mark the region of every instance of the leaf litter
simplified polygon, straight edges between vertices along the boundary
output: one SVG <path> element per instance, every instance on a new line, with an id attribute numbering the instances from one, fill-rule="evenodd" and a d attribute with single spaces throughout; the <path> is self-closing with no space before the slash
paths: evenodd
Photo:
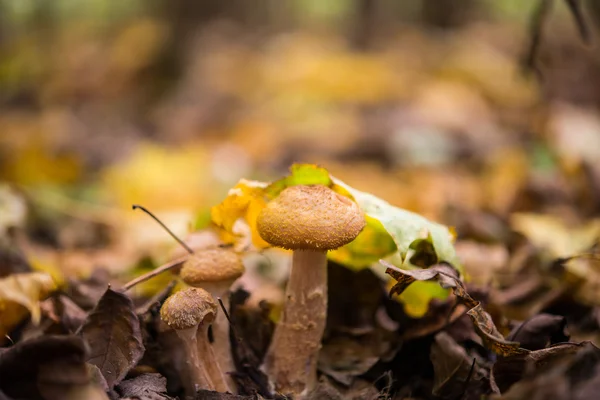
<path id="1" fill-rule="evenodd" d="M 75 25 L 55 37 L 51 54 L 74 54 L 61 62 L 44 58 L 28 36 L 0 64 L 3 82 L 32 73 L 22 65 L 36 64 L 45 81 L 23 87 L 15 81 L 1 101 L 0 120 L 7 134 L 0 136 L 0 399 L 282 399 L 294 396 L 278 392 L 263 364 L 274 330 L 285 317 L 285 287 L 292 259 L 290 252 L 270 247 L 257 233 L 256 218 L 265 205 L 290 186 L 320 184 L 358 204 L 366 218 L 366 227 L 354 242 L 328 253 L 327 321 L 318 360 L 318 383 L 307 399 L 595 399 L 600 386 L 599 212 L 600 176 L 597 134 L 600 123 L 592 107 L 574 106 L 595 99 L 597 61 L 584 53 L 557 25 L 541 34 L 542 24 L 549 24 L 549 0 L 540 3 L 527 65 L 546 78 L 536 82 L 518 76 L 514 29 L 482 23 L 455 27 L 443 43 L 419 29 L 405 28 L 401 39 L 362 52 L 344 46 L 327 34 L 291 33 L 255 42 L 232 26 L 208 28 L 190 48 L 168 42 L 165 22 L 149 15 L 94 41 Z M 231 394 L 198 387 L 188 397 L 192 360 L 178 335 L 160 319 L 160 307 L 171 294 L 185 288 L 177 269 L 187 255 L 150 220 L 128 210 L 138 201 L 154 211 L 197 253 L 210 246 L 228 247 L 243 257 L 247 272 L 232 286 L 228 312 L 234 371 L 228 371 L 237 385 Z M 178 81 L 158 76 L 180 47 L 186 47 L 188 66 L 180 68 Z M 598 17 L 574 1 L 565 1 L 583 38 L 591 40 L 586 16 Z M 577 72 L 586 87 L 576 85 L 568 71 Z M 567 51 L 577 55 L 564 60 L 553 56 Z M 429 25 L 439 23 L 432 15 L 422 14 Z M 205 339 L 212 344 L 214 333 L 210 328 Z"/>

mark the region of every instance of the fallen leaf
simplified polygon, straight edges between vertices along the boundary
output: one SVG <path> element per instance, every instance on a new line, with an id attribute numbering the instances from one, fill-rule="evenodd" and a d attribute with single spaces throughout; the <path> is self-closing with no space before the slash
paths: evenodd
<path id="1" fill-rule="evenodd" d="M 600 349 L 588 341 L 577 343 L 562 343 L 543 349 L 499 359 L 492 368 L 490 375 L 490 383 L 501 393 L 507 393 L 503 399 L 521 399 L 522 393 L 540 393 L 540 389 L 556 380 L 565 380 L 559 383 L 566 386 L 567 392 L 570 385 L 593 377 L 595 367 L 600 360 Z"/>
<path id="2" fill-rule="evenodd" d="M 110 275 L 106 269 L 100 268 L 95 268 L 91 275 L 85 279 L 79 279 L 69 278 L 67 281 L 68 285 L 66 290 L 69 297 L 71 299 L 80 307 L 85 310 L 89 310 L 96 306 L 99 301 L 104 294 L 109 283 Z"/>
<path id="3" fill-rule="evenodd" d="M 454 300 L 450 299 L 449 300 L 430 303 L 427 313 L 421 317 L 417 318 L 412 318 L 408 321 L 401 321 L 400 326 L 403 340 L 409 340 L 429 335 L 449 327 L 467 313 L 467 308 L 463 305 L 454 305 Z M 410 288 L 417 284 L 416 283 L 408 287 Z"/>
<path id="4" fill-rule="evenodd" d="M 585 251 L 592 247 L 600 238 L 600 219 L 591 220 L 584 225 L 578 226 L 568 226 L 565 221 L 557 217 L 550 215 L 527 213 L 516 213 L 511 215 L 510 222 L 512 229 L 525 235 L 535 246 L 548 252 L 548 256 L 553 259 L 566 258 Z"/>
<path id="5" fill-rule="evenodd" d="M 600 285 L 600 248 L 595 248 L 588 253 L 581 254 L 557 261 L 566 269 L 564 280 L 571 284 L 567 287 L 568 292 L 573 292 L 573 296 L 578 302 L 588 305 L 600 305 L 600 295 L 598 289 Z M 600 236 L 597 238 L 600 240 Z"/>
<path id="6" fill-rule="evenodd" d="M 132 379 L 122 381 L 116 388 L 122 397 L 131 398 L 136 398 L 140 400 L 169 400 L 174 398 L 167 395 L 166 378 L 157 373 L 152 373 L 148 374 L 143 374 Z"/>
<path id="7" fill-rule="evenodd" d="M 110 390 L 106 381 L 99 368 L 95 364 L 86 363 L 87 370 L 91 380 L 95 385 L 101 388 L 106 392 L 109 392 Z"/>
<path id="8" fill-rule="evenodd" d="M 318 400 L 322 399 L 331 400 L 343 400 L 344 398 L 340 392 L 326 375 L 321 375 L 317 383 L 315 388 L 306 395 L 306 400 Z"/>
<path id="9" fill-rule="evenodd" d="M 566 325 L 566 317 L 541 313 L 525 321 L 513 329 L 507 337 L 507 340 L 519 342 L 521 347 L 530 350 L 539 350 L 545 348 L 550 344 L 554 344 L 564 342 L 568 342 L 569 336 L 565 333 Z"/>
<path id="10" fill-rule="evenodd" d="M 397 282 L 390 291 L 390 294 L 400 294 L 406 290 L 411 284 L 417 281 L 424 281 L 437 280 L 442 287 L 451 288 L 457 286 L 458 272 L 451 266 L 447 264 L 441 264 L 425 269 L 402 270 L 382 260 L 381 263 L 389 269 L 385 269 L 387 274 L 394 278 Z"/>
<path id="11" fill-rule="evenodd" d="M 372 383 L 363 379 L 357 379 L 350 388 L 344 391 L 343 395 L 345 396 L 345 399 L 352 400 L 378 400 L 383 398 L 383 394 L 379 392 Z"/>
<path id="12" fill-rule="evenodd" d="M 41 314 L 39 302 L 44 299 L 56 288 L 55 283 L 49 274 L 44 273 L 33 272 L 27 273 L 13 274 L 7 277 L 0 279 L 0 344 L 6 335 L 30 313 L 33 324 L 39 324 Z"/>
<path id="13" fill-rule="evenodd" d="M 19 343 L 0 354 L 0 390 L 14 399 L 67 400 L 88 399 L 92 400 L 103 399 L 108 399 L 105 393 L 92 385 L 85 361 L 87 355 L 84 343 L 79 337 L 48 335 Z M 82 397 L 77 395 L 86 394 Z"/>
<path id="14" fill-rule="evenodd" d="M 64 295 L 60 295 L 53 298 L 53 303 L 56 313 L 60 317 L 60 322 L 67 331 L 72 333 L 76 332 L 86 319 L 87 313 L 83 310 L 69 298 Z"/>
<path id="15" fill-rule="evenodd" d="M 596 370 L 595 376 L 591 379 L 579 385 L 573 393 L 572 400 L 585 400 L 594 398 L 600 391 L 600 374 Z"/>
<path id="16" fill-rule="evenodd" d="M 434 383 L 432 394 L 444 398 L 453 399 L 460 395 L 464 391 L 467 384 L 476 384 L 481 379 L 482 375 L 480 368 L 471 357 L 470 358 L 464 348 L 460 346 L 445 332 L 441 332 L 436 335 L 431 348 L 430 357 L 434 370 Z"/>
<path id="17" fill-rule="evenodd" d="M 379 361 L 382 356 L 390 350 L 390 341 L 374 333 L 366 335 L 362 335 L 358 337 L 338 336 L 334 339 L 324 342 L 319 355 L 318 369 L 336 381 L 346 386 L 350 386 L 357 377 L 364 374 Z"/>
<path id="18" fill-rule="evenodd" d="M 266 248 L 270 245 L 264 241 L 256 231 L 256 220 L 260 211 L 266 204 L 264 192 L 267 186 L 266 183 L 241 179 L 234 187 L 229 190 L 226 198 L 219 204 L 211 208 L 211 219 L 214 224 L 223 229 L 225 234 L 233 235 L 233 237 L 226 237 L 231 240 L 238 232 L 234 229 L 236 222 L 240 219 L 245 220 L 251 229 L 252 240 L 255 245 L 260 248 Z"/>
<path id="19" fill-rule="evenodd" d="M 121 381 L 132 367 L 140 360 L 144 353 L 140 324 L 131 299 L 122 293 L 114 291 L 108 288 L 96 306 L 90 313 L 80 330 L 79 334 L 88 344 L 90 348 L 90 353 L 87 361 L 97 366 L 105 378 L 110 389 Z"/>
<path id="20" fill-rule="evenodd" d="M 3 237 L 2 233 L 0 233 L 0 278 L 8 276 L 15 273 L 20 273 L 33 272 L 30 264 L 21 250 L 9 237 Z"/>
<path id="21" fill-rule="evenodd" d="M 254 400 L 257 398 L 254 396 L 237 395 L 235 394 L 218 392 L 214 391 L 207 390 L 201 389 L 196 394 L 195 400 Z"/>
<path id="22" fill-rule="evenodd" d="M 507 356 L 527 352 L 527 350 L 521 348 L 519 343 L 505 340 L 496 327 L 490 315 L 483 308 L 480 303 L 466 312 L 472 320 L 476 331 L 481 338 L 485 346 L 498 355 Z"/>
<path id="23" fill-rule="evenodd" d="M 527 350 L 519 348 L 519 343 L 506 341 L 498 331 L 490 315 L 483 308 L 480 303 L 474 300 L 467 292 L 463 284 L 459 279 L 457 271 L 448 264 L 439 264 L 426 269 L 402 270 L 383 260 L 379 260 L 386 268 L 386 273 L 399 282 L 390 289 L 390 295 L 397 294 L 401 294 L 404 290 L 417 281 L 426 281 L 435 280 L 442 288 L 451 288 L 459 303 L 463 304 L 469 308 L 467 314 L 471 317 L 476 331 L 488 348 L 497 354 L 505 356 L 527 352 Z"/>

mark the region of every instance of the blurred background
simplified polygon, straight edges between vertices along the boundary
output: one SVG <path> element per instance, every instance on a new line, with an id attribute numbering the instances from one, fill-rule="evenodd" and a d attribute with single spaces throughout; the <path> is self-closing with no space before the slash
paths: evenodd
<path id="1" fill-rule="evenodd" d="M 600 212 L 600 60 L 595 38 L 600 6 L 594 0 L 583 4 L 583 15 L 591 32 L 591 43 L 585 44 L 565 1 L 544 10 L 541 2 L 516 0 L 330 0 L 248 1 L 188 0 L 0 0 L 0 181 L 0 227 L 22 226 L 22 237 L 3 236 L 5 248 L 16 239 L 34 267 L 63 276 L 87 275 L 100 265 L 118 273 L 139 263 L 143 255 L 159 255 L 157 263 L 170 257 L 163 249 L 177 246 L 148 216 L 130 210 L 134 202 L 146 206 L 182 237 L 209 224 L 209 207 L 220 202 L 240 178 L 271 180 L 286 174 L 291 162 L 318 163 L 351 186 L 455 228 L 458 236 L 457 248 L 466 265 L 505 265 L 510 251 L 509 227 L 537 237 L 550 232 L 570 237 L 573 227 L 587 226 Z M 487 269 L 471 268 L 470 275 L 484 283 L 489 280 Z M 515 224 L 511 217 L 516 213 L 536 213 L 533 219 Z"/>

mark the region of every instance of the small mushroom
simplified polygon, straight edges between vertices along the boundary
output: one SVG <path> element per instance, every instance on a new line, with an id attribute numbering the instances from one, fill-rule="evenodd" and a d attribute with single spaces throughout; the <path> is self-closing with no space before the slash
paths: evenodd
<path id="1" fill-rule="evenodd" d="M 364 215 L 356 203 L 322 185 L 296 185 L 285 189 L 261 211 L 257 219 L 257 231 L 267 243 L 293 251 L 291 272 L 286 289 L 286 301 L 281 319 L 275 330 L 273 338 L 263 365 L 274 383 L 277 391 L 303 397 L 315 387 L 318 356 L 325 327 L 327 310 L 327 251 L 346 245 L 355 239 L 366 224 Z"/>
<path id="2" fill-rule="evenodd" d="M 189 356 L 188 362 L 192 378 L 192 386 L 195 392 L 200 389 L 214 390 L 226 393 L 227 388 L 223 374 L 220 370 L 208 339 L 208 328 L 217 314 L 217 304 L 207 291 L 197 288 L 188 288 L 171 295 L 164 303 L 160 310 L 161 319 L 174 330 L 181 339 Z"/>
<path id="3" fill-rule="evenodd" d="M 210 293 L 215 299 L 221 298 L 225 309 L 229 311 L 229 293 L 231 286 L 244 272 L 244 266 L 239 256 L 232 249 L 220 248 L 215 248 L 198 252 L 188 259 L 180 271 L 180 276 L 185 283 L 194 287 L 201 287 Z M 226 372 L 232 372 L 236 370 L 232 355 L 229 329 L 230 325 L 224 312 L 219 312 L 212 326 L 213 346 L 216 357 L 222 370 Z M 235 381 L 227 374 L 227 383 L 230 388 L 236 388 Z"/>

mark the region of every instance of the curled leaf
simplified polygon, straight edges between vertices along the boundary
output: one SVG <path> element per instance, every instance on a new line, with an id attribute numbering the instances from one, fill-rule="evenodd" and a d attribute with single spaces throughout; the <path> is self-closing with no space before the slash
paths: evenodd
<path id="1" fill-rule="evenodd" d="M 382 259 L 380 262 L 387 267 L 385 272 L 398 282 L 390 289 L 390 295 L 403 293 L 410 285 L 416 282 L 431 281 L 435 281 L 443 288 L 448 288 L 452 289 L 459 303 L 463 304 L 469 308 L 468 314 L 471 318 L 477 333 L 482 339 L 487 348 L 499 355 L 506 356 L 517 354 L 526 353 L 529 351 L 519 348 L 519 343 L 515 342 L 506 341 L 498 331 L 489 314 L 484 310 L 480 303 L 474 300 L 468 293 L 460 280 L 456 271 L 449 264 L 439 264 L 427 269 L 404 270 L 400 269 Z"/>
<path id="2" fill-rule="evenodd" d="M 527 353 L 528 351 L 521 348 L 519 343 L 505 340 L 497 329 L 490 316 L 483 308 L 481 304 L 477 304 L 474 308 L 470 309 L 467 313 L 473 322 L 476 332 L 482 339 L 485 346 L 498 355 L 507 356 L 518 354 Z"/>
<path id="3" fill-rule="evenodd" d="M 562 376 L 573 377 L 579 381 L 585 379 L 583 371 L 587 373 L 594 371 L 594 367 L 600 359 L 600 350 L 592 343 L 587 341 L 576 343 L 559 343 L 546 348 L 499 359 L 493 366 L 490 375 L 491 384 L 501 393 L 506 392 L 513 384 L 522 385 L 530 384 L 529 380 L 548 373 L 558 377 Z M 564 371 L 572 368 L 580 371 L 569 374 Z M 529 379 L 522 380 L 526 375 Z M 521 383 L 516 383 L 521 380 Z"/>
<path id="4" fill-rule="evenodd" d="M 242 179 L 233 188 L 229 190 L 228 194 L 224 201 L 211 209 L 211 218 L 214 224 L 223 229 L 223 233 L 235 236 L 237 232 L 235 232 L 234 227 L 235 223 L 240 219 L 245 220 L 251 229 L 252 240 L 255 245 L 260 248 L 265 248 L 269 246 L 258 234 L 256 230 L 256 220 L 259 212 L 266 205 L 265 194 L 265 189 L 268 185 L 261 182 Z"/>

